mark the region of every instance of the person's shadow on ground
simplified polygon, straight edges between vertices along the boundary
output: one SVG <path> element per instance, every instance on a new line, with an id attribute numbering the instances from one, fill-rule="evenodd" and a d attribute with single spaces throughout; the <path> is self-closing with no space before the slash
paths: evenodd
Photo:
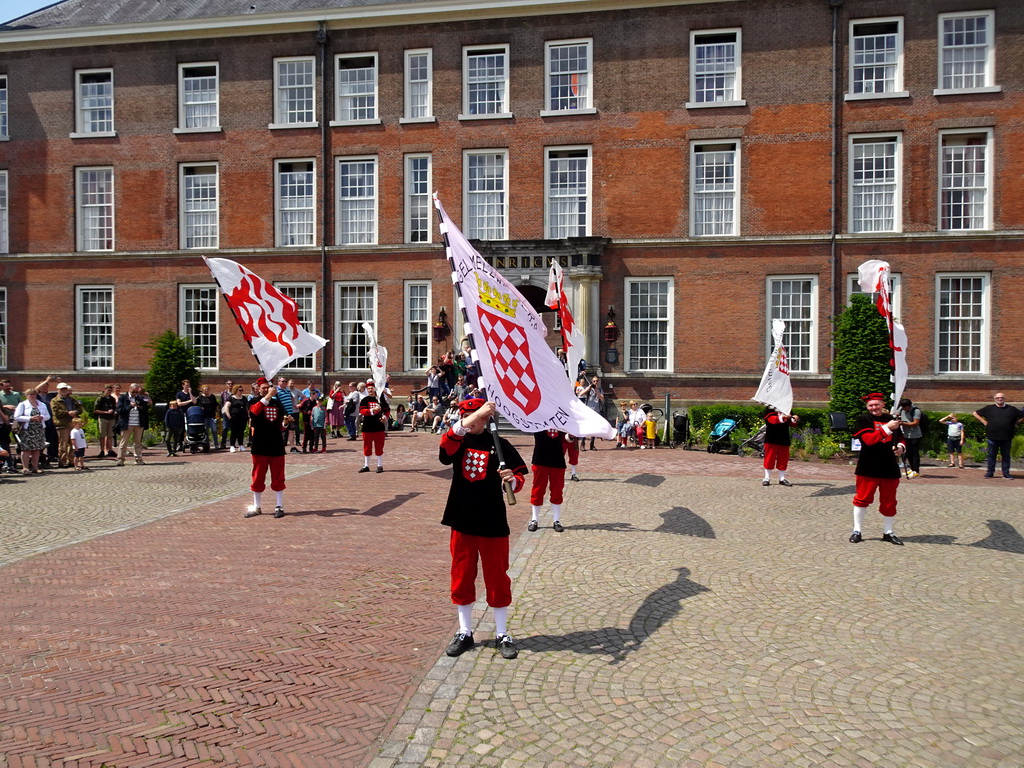
<path id="1" fill-rule="evenodd" d="M 677 616 L 681 610 L 681 601 L 710 589 L 689 579 L 690 571 L 685 567 L 676 569 L 678 573 L 676 580 L 651 592 L 631 618 L 628 628 L 610 627 L 572 632 L 562 635 L 534 635 L 520 640 L 520 646 L 525 650 L 541 652 L 568 650 L 580 654 L 610 656 L 609 664 L 618 664 L 626 659 L 629 654 L 638 650 L 646 640 Z"/>
<path id="2" fill-rule="evenodd" d="M 990 531 L 989 536 L 979 541 L 969 544 L 962 544 L 956 541 L 957 537 L 949 535 L 932 535 L 902 536 L 903 541 L 912 543 L 935 544 L 974 547 L 1018 554 L 1024 554 L 1024 537 L 1009 523 L 999 520 L 990 520 L 985 521 Z"/>
<path id="3" fill-rule="evenodd" d="M 626 532 L 648 532 L 663 533 L 712 539 L 716 538 L 713 528 L 709 522 L 689 509 L 682 507 L 675 507 L 659 514 L 663 521 L 657 528 L 652 530 L 637 527 L 627 522 L 616 522 L 567 525 L 565 529 L 577 531 L 588 530 Z"/>

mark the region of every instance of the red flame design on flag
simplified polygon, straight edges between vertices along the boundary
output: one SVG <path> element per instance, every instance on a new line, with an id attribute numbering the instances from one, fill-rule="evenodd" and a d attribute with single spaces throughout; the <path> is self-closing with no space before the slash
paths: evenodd
<path id="1" fill-rule="evenodd" d="M 291 355 L 295 352 L 294 342 L 298 336 L 300 328 L 297 306 L 293 300 L 256 275 L 243 269 L 241 283 L 225 297 L 235 315 L 247 341 L 259 338 L 279 344 Z"/>

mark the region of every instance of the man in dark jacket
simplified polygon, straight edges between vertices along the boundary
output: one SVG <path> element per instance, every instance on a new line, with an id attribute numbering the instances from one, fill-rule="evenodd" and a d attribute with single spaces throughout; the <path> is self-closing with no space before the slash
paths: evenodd
<path id="1" fill-rule="evenodd" d="M 132 383 L 128 392 L 121 395 L 117 402 L 118 424 L 122 435 L 120 443 L 117 465 L 124 466 L 129 441 L 133 442 L 133 450 L 136 464 L 143 464 L 142 453 L 142 437 L 149 424 L 149 409 L 151 402 L 149 397 L 140 385 Z"/>
<path id="2" fill-rule="evenodd" d="M 884 396 L 877 392 L 863 397 L 868 411 L 858 417 L 854 423 L 853 437 L 860 441 L 861 447 L 856 470 L 856 494 L 853 501 L 854 529 L 849 539 L 852 544 L 862 542 L 861 530 L 864 513 L 873 500 L 876 490 L 879 495 L 879 511 L 884 521 L 883 540 L 902 547 L 903 543 L 893 532 L 897 505 L 896 494 L 901 475 L 898 459 L 905 451 L 905 443 L 900 428 L 901 422 L 886 411 Z"/>

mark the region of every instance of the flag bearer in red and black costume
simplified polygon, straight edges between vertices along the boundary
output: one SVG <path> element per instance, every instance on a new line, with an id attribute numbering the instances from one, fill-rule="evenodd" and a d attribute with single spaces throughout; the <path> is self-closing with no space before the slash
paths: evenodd
<path id="1" fill-rule="evenodd" d="M 375 453 L 377 466 L 376 473 L 383 473 L 382 459 L 388 421 L 390 414 L 390 407 L 385 396 L 377 394 L 374 382 L 371 378 L 366 383 L 366 395 L 360 400 L 359 411 L 362 417 L 362 429 L 364 465 L 358 472 L 370 472 L 369 461 L 371 453 Z"/>
<path id="2" fill-rule="evenodd" d="M 779 485 L 788 487 L 792 485 L 786 478 L 786 471 L 789 464 L 791 440 L 790 427 L 796 425 L 800 419 L 794 414 L 787 415 L 783 414 L 773 407 L 768 407 L 763 417 L 766 425 L 764 444 L 764 473 L 763 486 L 770 486 L 771 469 L 778 469 Z"/>
<path id="3" fill-rule="evenodd" d="M 900 479 L 900 469 L 897 457 L 905 453 L 905 443 L 900 427 L 901 422 L 886 411 L 884 395 L 873 393 L 864 397 L 868 412 L 858 416 L 854 424 L 853 437 L 860 441 L 861 447 L 856 470 L 856 494 L 853 501 L 854 529 L 849 539 L 852 544 L 862 542 L 861 532 L 864 513 L 873 500 L 876 490 L 879 495 L 879 509 L 884 521 L 883 540 L 902 547 L 903 543 L 893 532 L 895 515 L 897 510 L 896 492 Z"/>
<path id="4" fill-rule="evenodd" d="M 276 390 L 265 378 L 261 377 L 256 381 L 259 397 L 249 407 L 251 437 L 252 481 L 250 487 L 254 494 L 253 503 L 243 517 L 250 518 L 262 514 L 261 503 L 262 492 L 266 489 L 265 478 L 269 468 L 271 476 L 271 488 L 276 494 L 275 518 L 284 518 L 283 503 L 283 492 L 285 488 L 285 446 L 283 430 L 292 422 L 292 417 L 286 414 L 283 406 L 276 396 Z"/>
<path id="5" fill-rule="evenodd" d="M 560 521 L 566 470 L 565 452 L 571 439 L 567 434 L 558 430 L 552 429 L 534 433 L 535 445 L 531 465 L 532 478 L 531 497 L 531 520 L 528 526 L 528 531 L 537 531 L 540 508 L 543 504 L 546 491 L 549 484 L 553 527 L 556 532 L 563 532 L 564 528 Z"/>
<path id="6" fill-rule="evenodd" d="M 513 493 L 524 487 L 527 469 L 516 449 L 504 438 L 497 436 L 506 468 L 500 471 L 494 443 L 495 436 L 486 428 L 495 411 L 495 405 L 480 398 L 472 398 L 459 403 L 460 417 L 442 436 L 439 453 L 440 463 L 454 466 L 452 481 L 442 523 L 450 527 L 451 575 L 451 597 L 458 610 L 459 630 L 446 649 L 447 656 L 458 656 L 474 646 L 471 618 L 472 606 L 476 599 L 475 583 L 478 558 L 482 565 L 487 603 L 493 608 L 496 631 L 496 645 L 503 658 L 512 659 L 519 654 L 507 630 L 507 612 L 512 600 L 509 566 L 509 529 L 503 492 L 503 482 L 511 483 Z"/>

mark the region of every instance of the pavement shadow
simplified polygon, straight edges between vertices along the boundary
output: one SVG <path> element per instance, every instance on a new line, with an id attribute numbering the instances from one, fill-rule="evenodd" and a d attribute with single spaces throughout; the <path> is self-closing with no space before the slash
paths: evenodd
<path id="1" fill-rule="evenodd" d="M 957 537 L 949 535 L 933 535 L 901 536 L 904 542 L 915 543 L 949 545 L 974 547 L 1024 555 L 1024 537 L 1009 523 L 999 520 L 988 520 L 986 523 L 990 531 L 989 537 L 970 544 L 962 544 L 956 541 Z"/>
<path id="2" fill-rule="evenodd" d="M 642 485 L 648 487 L 656 487 L 664 483 L 666 479 L 664 476 L 646 473 L 642 473 L 631 477 L 622 482 L 624 483 Z"/>
<path id="3" fill-rule="evenodd" d="M 800 485 L 812 487 L 820 486 L 820 490 L 816 491 L 809 496 L 811 497 L 822 497 L 854 495 L 856 491 L 856 485 L 841 486 L 837 486 L 830 484 L 804 483 L 794 483 L 794 485 Z"/>
<path id="4" fill-rule="evenodd" d="M 339 508 L 323 510 L 309 510 L 291 513 L 295 516 L 305 516 L 309 515 L 325 517 L 359 516 L 374 517 L 380 517 L 390 512 L 416 497 L 422 495 L 421 491 L 404 494 L 400 494 L 391 499 L 379 503 L 365 510 L 350 508 Z"/>
<path id="5" fill-rule="evenodd" d="M 636 532 L 645 532 L 664 533 L 713 539 L 716 538 L 713 528 L 709 522 L 689 509 L 682 507 L 676 507 L 659 514 L 664 522 L 657 528 L 652 530 L 643 528 L 639 528 L 628 522 L 615 522 L 572 525 L 566 525 L 566 530 L 583 531 Z"/>
<path id="6" fill-rule="evenodd" d="M 646 640 L 675 618 L 680 613 L 683 600 L 711 590 L 689 579 L 690 572 L 687 567 L 676 568 L 678 575 L 676 579 L 650 593 L 631 618 L 628 628 L 607 627 L 591 630 L 580 630 L 561 635 L 534 635 L 520 640 L 519 645 L 525 650 L 540 652 L 565 651 L 589 655 L 609 656 L 609 664 L 616 665 L 625 660 L 629 654 L 638 650 Z"/>

